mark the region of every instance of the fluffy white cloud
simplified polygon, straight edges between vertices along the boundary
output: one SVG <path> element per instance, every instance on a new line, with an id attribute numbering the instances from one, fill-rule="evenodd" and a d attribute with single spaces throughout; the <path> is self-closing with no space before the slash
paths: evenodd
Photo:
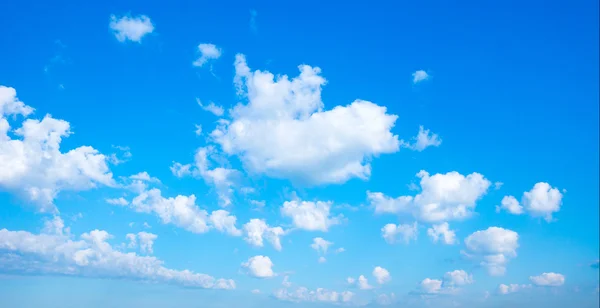
<path id="1" fill-rule="evenodd" d="M 392 244 L 400 241 L 407 244 L 412 240 L 416 240 L 418 232 L 418 226 L 416 222 L 411 225 L 409 224 L 402 224 L 398 225 L 392 224 L 387 224 L 381 229 L 382 235 L 386 242 Z"/>
<path id="2" fill-rule="evenodd" d="M 220 167 L 211 168 L 211 162 L 209 158 L 217 155 L 215 148 L 211 146 L 197 148 L 194 160 L 194 164 L 189 164 L 183 165 L 177 162 L 174 162 L 170 169 L 175 176 L 182 177 L 188 175 L 201 178 L 208 184 L 214 187 L 218 195 L 221 206 L 226 207 L 232 204 L 231 197 L 233 193 L 234 179 L 239 175 L 237 170 Z"/>
<path id="3" fill-rule="evenodd" d="M 425 293 L 430 294 L 434 294 L 439 293 L 442 288 L 442 280 L 426 278 L 420 283 L 421 290 Z"/>
<path id="4" fill-rule="evenodd" d="M 235 289 L 235 284 L 233 280 L 225 279 L 216 279 L 208 275 L 196 273 L 186 270 L 177 270 L 165 268 L 162 261 L 154 257 L 148 256 L 140 256 L 132 252 L 126 253 L 114 249 L 107 241 L 113 237 L 104 230 L 95 230 L 81 235 L 79 240 L 74 239 L 66 232 L 61 232 L 34 234 L 24 231 L 10 231 L 3 228 L 0 232 L 0 269 L 4 271 L 32 274 L 59 274 L 63 275 L 106 278 L 139 280 L 173 284 L 190 287 L 225 289 Z"/>
<path id="5" fill-rule="evenodd" d="M 328 249 L 333 243 L 326 240 L 320 237 L 318 237 L 313 239 L 313 243 L 311 245 L 312 248 L 321 253 L 326 254 Z"/>
<path id="6" fill-rule="evenodd" d="M 242 267 L 246 268 L 248 270 L 248 274 L 254 277 L 259 278 L 270 278 L 276 275 L 272 268 L 273 264 L 269 257 L 260 255 L 249 258 L 246 262 L 242 263 Z"/>
<path id="7" fill-rule="evenodd" d="M 505 196 L 502 200 L 502 206 L 496 207 L 496 211 L 498 212 L 503 209 L 512 214 L 521 214 L 525 211 L 534 217 L 543 217 L 548 222 L 553 222 L 553 214 L 559 211 L 562 204 L 562 199 L 563 195 L 558 188 L 552 188 L 550 184 L 543 182 L 537 182 L 530 191 L 524 193 L 520 205 L 516 198 L 512 196 Z"/>
<path id="8" fill-rule="evenodd" d="M 440 241 L 447 245 L 451 245 L 456 243 L 456 236 L 454 231 L 449 229 L 449 224 L 446 222 L 436 225 L 434 225 L 430 228 L 428 228 L 427 233 L 431 238 L 434 243 Z"/>
<path id="9" fill-rule="evenodd" d="M 125 16 L 118 18 L 115 15 L 111 15 L 111 20 L 109 24 L 110 28 L 113 32 L 118 41 L 123 42 L 127 40 L 137 42 L 141 42 L 142 37 L 154 31 L 154 27 L 149 17 L 143 15 L 135 17 Z"/>
<path id="10" fill-rule="evenodd" d="M 293 200 L 284 202 L 281 211 L 282 215 L 286 217 L 290 217 L 295 227 L 298 228 L 310 231 L 328 231 L 329 227 L 340 223 L 340 218 L 336 217 L 331 217 L 330 211 L 332 203 L 319 201 L 316 202 Z"/>
<path id="11" fill-rule="evenodd" d="M 246 104 L 241 103 L 234 107 L 229 121 L 224 121 L 210 134 L 214 141 L 220 145 L 225 153 L 239 156 L 247 170 L 251 172 L 308 184 L 343 183 L 352 178 L 368 179 L 371 172 L 369 161 L 375 155 L 398 152 L 400 143 L 397 136 L 390 133 L 398 116 L 386 114 L 387 109 L 367 101 L 357 100 L 347 106 L 338 106 L 330 110 L 325 110 L 321 97 L 321 87 L 327 82 L 320 75 L 320 69 L 304 65 L 299 66 L 300 75 L 291 79 L 286 75 L 276 77 L 268 71 L 251 71 L 246 62 L 245 56 L 237 54 L 235 62 L 236 74 L 234 80 L 239 94 L 247 98 Z"/>
<path id="12" fill-rule="evenodd" d="M 429 78 L 429 76 L 427 72 L 423 70 L 417 70 L 412 74 L 413 80 L 413 84 L 416 84 Z"/>
<path id="13" fill-rule="evenodd" d="M 529 278 L 532 283 L 537 286 L 549 286 L 554 287 L 563 285 L 565 281 L 565 276 L 561 274 L 550 272 L 548 273 L 542 273 L 541 275 L 537 276 L 530 276 Z"/>
<path id="14" fill-rule="evenodd" d="M 143 231 L 136 234 L 129 233 L 125 236 L 129 241 L 128 248 L 136 248 L 139 240 L 139 245 L 141 253 L 149 254 L 153 254 L 153 244 L 157 237 L 157 235 L 151 233 L 143 232 Z"/>
<path id="15" fill-rule="evenodd" d="M 224 112 L 224 110 L 222 106 L 219 106 L 214 103 L 215 102 L 211 102 L 207 105 L 204 105 L 198 98 L 196 99 L 198 104 L 202 109 L 211 113 L 219 117 L 223 116 Z"/>
<path id="16" fill-rule="evenodd" d="M 478 173 L 473 173 L 465 176 L 455 171 L 444 174 L 436 174 L 431 176 L 428 172 L 422 170 L 416 176 L 422 179 L 420 182 L 421 192 L 415 196 L 402 196 L 394 199 L 378 192 L 367 192 L 367 198 L 371 206 L 375 208 L 375 213 L 396 213 L 394 214 L 407 213 L 412 214 L 416 219 L 427 222 L 442 222 L 452 220 L 459 220 L 467 218 L 471 216 L 476 206 L 476 202 L 486 194 L 491 182 Z"/>
<path id="17" fill-rule="evenodd" d="M 453 270 L 455 271 L 447 272 L 444 276 L 444 284 L 447 284 L 451 286 L 460 286 L 464 285 L 471 284 L 474 282 L 472 275 L 463 270 Z"/>
<path id="18" fill-rule="evenodd" d="M 412 139 L 414 139 L 414 143 L 410 144 L 411 143 L 402 142 L 402 146 L 417 151 L 421 152 L 428 147 L 432 146 L 433 147 L 437 147 L 441 145 L 442 141 L 440 137 L 437 134 L 433 133 L 428 129 L 424 129 L 424 127 L 420 125 L 418 135 Z"/>
<path id="19" fill-rule="evenodd" d="M 517 292 L 524 289 L 528 289 L 531 288 L 531 285 L 527 285 L 521 284 L 523 285 L 516 284 L 512 284 L 508 285 L 504 284 L 500 284 L 498 287 L 498 290 L 497 290 L 499 294 L 504 295 Z"/>
<path id="20" fill-rule="evenodd" d="M 379 284 L 383 284 L 388 282 L 391 280 L 391 276 L 389 272 L 389 271 L 384 268 L 378 266 L 376 267 L 375 267 L 372 273 L 372 274 L 376 279 L 376 280 Z"/>
<path id="21" fill-rule="evenodd" d="M 489 227 L 488 229 L 474 232 L 465 239 L 465 244 L 472 257 L 482 258 L 481 265 L 485 267 L 490 275 L 497 276 L 504 275 L 506 269 L 506 265 L 509 259 L 517 256 L 518 240 L 519 236 L 516 232 L 498 227 Z"/>
<path id="22" fill-rule="evenodd" d="M 198 59 L 193 62 L 193 65 L 198 67 L 202 67 L 203 66 L 210 61 L 213 60 L 219 59 L 222 53 L 222 50 L 216 46 L 217 45 L 204 43 L 198 45 L 198 52 L 200 56 Z"/>
<path id="23" fill-rule="evenodd" d="M 368 283 L 368 279 L 363 275 L 360 275 L 357 280 L 356 283 L 359 289 L 364 290 L 372 289 L 373 287 Z"/>
<path id="24" fill-rule="evenodd" d="M 499 211 L 504 210 L 512 214 L 518 215 L 523 214 L 523 208 L 519 203 L 515 197 L 511 196 L 504 196 L 502 200 L 500 206 L 496 206 L 496 212 L 501 212 Z"/>
<path id="25" fill-rule="evenodd" d="M 231 235 L 236 236 L 242 236 L 242 231 L 236 228 L 236 224 L 237 218 L 229 213 L 228 211 L 222 210 L 216 210 L 211 213 L 210 220 L 215 228 L 221 232 L 225 232 Z"/>
<path id="26" fill-rule="evenodd" d="M 13 131 L 14 139 L 7 134 L 11 128 L 7 118 L 12 115 L 15 120 L 17 115 L 26 116 L 30 115 L 34 109 L 26 105 L 17 98 L 15 88 L 0 86 L 0 190 L 11 192 L 30 202 L 41 212 L 58 212 L 53 203 L 60 191 L 79 191 L 91 189 L 101 185 L 112 186 L 116 185 L 107 164 L 107 157 L 90 146 L 81 146 L 64 153 L 60 152 L 60 145 L 62 138 L 67 137 L 71 134 L 69 123 L 63 120 L 54 119 L 50 115 L 46 115 L 42 120 L 26 119 L 21 123 L 21 127 Z"/>
<path id="27" fill-rule="evenodd" d="M 271 227 L 262 219 L 252 219 L 247 223 L 243 227 L 245 234 L 245 240 L 250 244 L 257 247 L 264 247 L 263 238 L 264 238 L 272 244 L 275 249 L 279 251 L 282 249 L 280 237 L 284 235 L 285 231 L 280 227 Z"/>
<path id="28" fill-rule="evenodd" d="M 347 291 L 339 292 L 331 291 L 321 288 L 314 290 L 310 290 L 304 287 L 300 287 L 295 290 L 291 291 L 284 289 L 279 289 L 274 292 L 273 296 L 279 300 L 299 303 L 300 302 L 313 302 L 336 303 L 348 303 L 352 301 L 354 297 L 354 293 Z"/>

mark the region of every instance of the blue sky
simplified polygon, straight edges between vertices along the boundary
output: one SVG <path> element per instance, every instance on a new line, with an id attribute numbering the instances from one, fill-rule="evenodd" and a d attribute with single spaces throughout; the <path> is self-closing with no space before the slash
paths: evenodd
<path id="1" fill-rule="evenodd" d="M 452 4 L 435 1 L 333 4 L 252 2 L 155 4 L 144 1 L 107 1 L 97 4 L 62 1 L 46 3 L 24 1 L 3 4 L 0 21 L 3 31 L 0 57 L 0 296 L 7 307 L 182 307 L 326 307 L 330 306 L 451 307 L 597 307 L 599 278 L 598 3 L 594 1 L 548 2 L 542 1 L 486 3 L 475 0 Z"/>

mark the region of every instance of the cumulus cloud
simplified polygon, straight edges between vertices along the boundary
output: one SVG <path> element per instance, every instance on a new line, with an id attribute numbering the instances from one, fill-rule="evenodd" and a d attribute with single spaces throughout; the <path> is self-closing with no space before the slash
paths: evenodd
<path id="1" fill-rule="evenodd" d="M 252 245 L 256 247 L 263 247 L 264 243 L 263 238 L 270 242 L 273 247 L 278 251 L 282 249 L 280 237 L 284 235 L 285 231 L 280 227 L 271 227 L 262 219 L 252 219 L 242 227 L 245 234 L 245 241 Z"/>
<path id="2" fill-rule="evenodd" d="M 90 146 L 81 146 L 64 153 L 60 149 L 61 140 L 71 134 L 69 122 L 46 115 L 42 120 L 28 119 L 23 120 L 20 128 L 13 130 L 14 139 L 7 133 L 12 129 L 6 117 L 11 116 L 16 119 L 18 115 L 27 117 L 35 110 L 18 99 L 15 88 L 0 86 L 0 190 L 11 192 L 31 203 L 38 212 L 57 212 L 54 202 L 60 191 L 80 191 L 92 189 L 102 185 L 109 186 L 116 186 L 115 182 L 107 164 L 107 157 Z"/>
<path id="3" fill-rule="evenodd" d="M 499 294 L 504 295 L 517 292 L 524 289 L 528 289 L 531 288 L 531 285 L 527 285 L 523 284 L 519 285 L 520 284 L 512 284 L 508 285 L 504 284 L 500 284 L 497 291 Z"/>
<path id="4" fill-rule="evenodd" d="M 196 273 L 188 270 L 176 270 L 163 267 L 163 261 L 151 256 L 140 256 L 133 252 L 125 253 L 114 249 L 107 241 L 113 237 L 108 232 L 101 230 L 95 230 L 81 235 L 79 241 L 64 231 L 49 233 L 34 234 L 24 231 L 10 231 L 6 229 L 0 229 L 0 270 L 20 274 L 55 274 L 75 276 L 137 280 L 173 284 L 188 287 L 223 289 L 235 289 L 235 281 L 228 279 L 216 279 L 208 275 Z"/>
<path id="5" fill-rule="evenodd" d="M 212 212 L 210 216 L 210 220 L 215 229 L 222 232 L 227 233 L 233 236 L 242 236 L 242 231 L 236 228 L 236 224 L 237 218 L 229 213 L 228 211 L 222 210 L 217 210 Z"/>
<path id="6" fill-rule="evenodd" d="M 153 254 L 153 244 L 157 237 L 157 235 L 151 233 L 143 232 L 143 231 L 136 234 L 129 233 L 125 236 L 129 241 L 128 247 L 133 248 L 137 247 L 139 241 L 140 252 L 146 254 Z"/>
<path id="7" fill-rule="evenodd" d="M 233 189 L 235 178 L 240 174 L 237 170 L 221 167 L 217 167 L 211 168 L 211 156 L 217 155 L 216 149 L 212 146 L 198 148 L 194 157 L 194 164 L 188 164 L 184 165 L 175 161 L 170 169 L 175 176 L 180 177 L 188 175 L 201 178 L 208 184 L 214 187 L 219 198 L 219 202 L 222 207 L 230 206 L 232 203 L 231 197 L 233 193 Z"/>
<path id="8" fill-rule="evenodd" d="M 313 244 L 312 242 L 311 247 L 320 253 L 326 254 L 328 249 L 333 243 L 326 240 L 320 237 L 318 237 L 313 239 Z"/>
<path id="9" fill-rule="evenodd" d="M 537 276 L 530 276 L 529 278 L 532 283 L 537 286 L 549 287 L 553 287 L 562 286 L 565 282 L 565 276 L 561 274 L 550 272 L 548 273 L 542 273 L 541 275 Z"/>
<path id="10" fill-rule="evenodd" d="M 434 225 L 430 228 L 428 228 L 427 233 L 435 244 L 439 241 L 447 245 L 451 245 L 456 243 L 456 236 L 454 231 L 449 229 L 449 224 L 446 222 L 436 225 Z"/>
<path id="11" fill-rule="evenodd" d="M 563 195 L 558 188 L 554 187 L 554 189 L 550 184 L 543 182 L 537 182 L 530 191 L 524 192 L 520 204 L 514 196 L 506 196 L 502 199 L 501 206 L 496 207 L 497 212 L 504 210 L 512 214 L 518 215 L 526 212 L 535 217 L 541 217 L 548 222 L 553 222 L 553 214 L 561 210 Z"/>
<path id="12" fill-rule="evenodd" d="M 398 116 L 386 114 L 387 109 L 367 101 L 357 100 L 346 106 L 339 106 L 325 111 L 321 97 L 321 88 L 327 81 L 320 75 L 321 69 L 304 65 L 299 66 L 300 75 L 291 79 L 286 75 L 275 77 L 272 73 L 265 71 L 253 71 L 247 66 L 245 55 L 237 54 L 235 62 L 235 74 L 234 82 L 240 95 L 246 99 L 246 103 L 240 103 L 231 110 L 231 120 L 222 122 L 211 134 L 212 139 L 221 146 L 225 153 L 239 156 L 248 171 L 277 178 L 282 178 L 309 185 L 336 183 L 343 183 L 352 178 L 368 179 L 371 173 L 370 158 L 381 154 L 398 152 L 400 143 L 397 136 L 390 132 Z"/>
<path id="13" fill-rule="evenodd" d="M 416 222 L 412 224 L 402 224 L 398 225 L 392 224 L 386 224 L 381 230 L 382 236 L 388 244 L 393 244 L 397 242 L 402 242 L 408 244 L 412 240 L 416 240 L 418 232 L 418 226 Z"/>
<path id="14" fill-rule="evenodd" d="M 224 112 L 224 110 L 222 106 L 217 105 L 213 102 L 209 102 L 209 104 L 207 105 L 203 104 L 198 98 L 196 99 L 198 104 L 202 109 L 211 113 L 219 117 L 223 116 Z"/>
<path id="15" fill-rule="evenodd" d="M 200 56 L 192 64 L 197 67 L 201 67 L 210 61 L 215 60 L 221 57 L 222 50 L 213 44 L 207 43 L 203 43 L 198 45 L 197 49 Z"/>
<path id="16" fill-rule="evenodd" d="M 339 217 L 332 217 L 330 211 L 332 202 L 327 202 L 319 201 L 315 202 L 307 201 L 294 200 L 290 201 L 286 201 L 281 208 L 281 213 L 283 216 L 291 218 L 294 227 L 310 231 L 328 231 L 329 227 L 340 223 L 341 221 Z"/>
<path id="17" fill-rule="evenodd" d="M 367 198 L 369 203 L 375 210 L 376 214 L 387 213 L 401 214 L 406 213 L 411 214 L 418 220 L 431 223 L 465 219 L 471 216 L 476 206 L 476 202 L 486 194 L 491 183 L 482 175 L 478 173 L 472 173 L 466 176 L 455 171 L 444 174 L 437 174 L 431 175 L 427 172 L 423 170 L 416 175 L 422 180 L 420 182 L 421 192 L 415 196 L 401 196 L 397 198 L 391 198 L 379 192 L 367 192 Z"/>
<path id="18" fill-rule="evenodd" d="M 279 300 L 298 303 L 303 302 L 308 302 L 339 303 L 350 303 L 354 297 L 354 293 L 347 291 L 339 292 L 327 290 L 328 289 L 319 288 L 315 290 L 310 290 L 304 287 L 300 287 L 291 291 L 287 289 L 279 289 L 274 292 L 273 296 Z"/>
<path id="19" fill-rule="evenodd" d="M 413 84 L 416 84 L 429 78 L 429 76 L 427 72 L 423 70 L 417 70 L 412 74 L 413 80 Z"/>
<path id="20" fill-rule="evenodd" d="M 425 278 L 420 284 L 421 290 L 425 293 L 430 294 L 434 294 L 439 293 L 442 288 L 442 281 L 437 279 L 435 279 Z"/>
<path id="21" fill-rule="evenodd" d="M 516 232 L 506 229 L 498 227 L 489 227 L 488 229 L 474 232 L 465 239 L 465 244 L 471 257 L 481 259 L 481 265 L 487 269 L 489 274 L 493 276 L 503 276 L 506 270 L 506 265 L 509 260 L 517 256 L 518 240 L 519 236 Z"/>
<path id="22" fill-rule="evenodd" d="M 149 17 L 142 15 L 136 17 L 124 16 L 118 19 L 115 15 L 111 15 L 109 26 L 113 32 L 118 41 L 123 42 L 128 40 L 140 43 L 142 38 L 146 35 L 154 31 L 154 26 L 151 21 Z"/>
<path id="23" fill-rule="evenodd" d="M 260 255 L 249 258 L 246 262 L 242 263 L 242 267 L 246 268 L 248 270 L 248 274 L 254 277 L 259 278 L 270 278 L 276 275 L 272 268 L 273 264 L 269 257 Z"/>
<path id="24" fill-rule="evenodd" d="M 455 271 L 445 272 L 443 279 L 435 279 L 427 278 L 422 281 L 420 285 L 421 292 L 427 294 L 454 294 L 459 291 L 461 286 L 465 286 L 474 282 L 472 275 L 463 270 L 453 270 Z"/>
<path id="25" fill-rule="evenodd" d="M 472 275 L 463 270 L 453 270 L 455 271 L 447 272 L 444 276 L 444 283 L 449 285 L 452 286 L 461 286 L 469 284 L 472 284 L 474 281 Z"/>
<path id="26" fill-rule="evenodd" d="M 368 283 L 368 279 L 363 275 L 360 275 L 356 281 L 356 283 L 359 289 L 364 290 L 372 289 L 373 287 Z"/>
<path id="27" fill-rule="evenodd" d="M 376 267 L 375 267 L 372 273 L 372 274 L 376 279 L 376 280 L 379 284 L 383 284 L 388 282 L 391 280 L 391 276 L 389 272 L 389 271 L 384 268 L 378 266 Z"/>
<path id="28" fill-rule="evenodd" d="M 418 135 L 413 138 L 415 142 L 411 143 L 402 142 L 402 146 L 417 151 L 421 152 L 428 147 L 437 147 L 441 145 L 442 141 L 440 137 L 437 134 L 433 133 L 428 129 L 424 129 L 424 127 L 420 125 Z"/>

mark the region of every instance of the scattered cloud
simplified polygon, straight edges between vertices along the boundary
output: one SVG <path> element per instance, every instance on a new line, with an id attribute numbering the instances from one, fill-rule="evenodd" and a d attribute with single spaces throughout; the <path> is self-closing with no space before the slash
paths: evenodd
<path id="1" fill-rule="evenodd" d="M 372 274 L 376 279 L 377 283 L 382 284 L 384 284 L 390 281 L 391 281 L 391 276 L 389 272 L 389 271 L 384 268 L 378 266 L 376 267 L 375 267 L 372 273 Z"/>
<path id="2" fill-rule="evenodd" d="M 455 271 L 447 272 L 444 276 L 444 283 L 449 285 L 452 286 L 461 286 L 471 284 L 474 282 L 472 275 L 463 270 L 453 270 Z"/>
<path id="3" fill-rule="evenodd" d="M 264 243 L 263 238 L 270 242 L 273 247 L 278 251 L 281 251 L 282 249 L 280 237 L 285 234 L 284 230 L 280 227 L 271 227 L 262 219 L 252 219 L 243 226 L 245 237 L 246 242 L 256 247 L 263 247 Z"/>
<path id="4" fill-rule="evenodd" d="M 367 192 L 367 198 L 369 203 L 375 210 L 376 214 L 387 213 L 399 214 L 404 213 L 412 214 L 418 220 L 431 223 L 465 219 L 471 216 L 476 206 L 476 202 L 486 194 L 491 183 L 482 175 L 478 173 L 472 173 L 466 176 L 455 171 L 444 174 L 439 174 L 431 175 L 427 172 L 423 170 L 416 174 L 421 180 L 420 182 L 421 192 L 415 196 L 401 196 L 397 198 L 391 198 L 379 192 Z"/>
<path id="5" fill-rule="evenodd" d="M 417 70 L 412 74 L 413 80 L 413 84 L 416 84 L 425 80 L 429 79 L 429 77 L 430 77 L 426 71 L 422 70 Z"/>
<path id="6" fill-rule="evenodd" d="M 502 200 L 502 205 L 495 208 L 497 212 L 504 210 L 512 214 L 518 215 L 527 212 L 533 217 L 541 217 L 549 223 L 554 221 L 553 214 L 560 211 L 563 195 L 558 188 L 552 188 L 551 185 L 545 182 L 540 182 L 535 184 L 533 188 L 529 191 L 524 193 L 520 204 L 514 196 L 505 196 Z"/>
<path id="7" fill-rule="evenodd" d="M 141 43 L 141 39 L 146 35 L 152 33 L 154 30 L 154 26 L 151 21 L 149 17 L 142 15 L 136 17 L 124 16 L 119 18 L 111 14 L 109 26 L 113 32 L 118 41 L 123 42 L 127 41 L 127 40 L 135 42 Z"/>
<path id="8" fill-rule="evenodd" d="M 323 239 L 324 238 L 318 237 L 313 239 L 313 243 L 311 244 L 311 248 L 315 249 L 318 252 L 324 254 L 326 254 L 328 249 L 333 243 Z"/>
<path id="9" fill-rule="evenodd" d="M 216 105 L 214 102 L 209 102 L 209 104 L 208 105 L 204 105 L 197 97 L 196 100 L 198 104 L 202 109 L 211 113 L 219 117 L 223 116 L 224 112 L 224 108 L 221 106 Z"/>
<path id="10" fill-rule="evenodd" d="M 519 235 L 514 231 L 498 227 L 489 227 L 488 229 L 474 232 L 465 239 L 465 245 L 469 252 L 468 256 L 481 259 L 480 265 L 487 269 L 489 274 L 493 276 L 501 276 L 505 274 L 507 261 L 517 256 L 517 252 Z"/>
<path id="11" fill-rule="evenodd" d="M 427 233 L 430 237 L 434 243 L 441 242 L 447 245 L 451 245 L 456 243 L 456 236 L 454 231 L 449 229 L 449 224 L 446 222 L 436 225 L 434 225 L 430 228 L 428 228 Z"/>
<path id="12" fill-rule="evenodd" d="M 506 295 L 511 293 L 515 293 L 521 290 L 526 289 L 530 289 L 532 285 L 527 285 L 523 284 L 519 285 L 520 284 L 512 284 L 508 285 L 504 284 L 499 284 L 497 292 L 502 295 Z"/>
<path id="13" fill-rule="evenodd" d="M 388 244 L 393 244 L 397 242 L 401 242 L 407 244 L 412 240 L 416 240 L 418 233 L 418 226 L 416 222 L 412 224 L 402 224 L 398 225 L 392 224 L 386 224 L 381 230 L 382 236 Z"/>
<path id="14" fill-rule="evenodd" d="M 418 135 L 413 138 L 414 143 L 410 143 L 402 142 L 402 146 L 410 149 L 416 151 L 420 152 L 424 150 L 428 147 L 437 147 L 441 145 L 442 141 L 440 137 L 436 133 L 431 133 L 429 129 L 424 129 L 424 127 L 420 125 Z"/>
<path id="15" fill-rule="evenodd" d="M 273 264 L 269 257 L 260 255 L 249 258 L 246 262 L 242 263 L 242 267 L 246 268 L 248 270 L 248 274 L 254 277 L 259 278 L 270 278 L 276 275 L 272 270 Z"/>
<path id="16" fill-rule="evenodd" d="M 331 217 L 330 209 L 331 209 L 332 202 L 327 202 L 319 201 L 315 202 L 307 201 L 291 200 L 293 201 L 285 201 L 281 209 L 281 212 L 283 216 L 291 218 L 294 226 L 297 228 L 309 231 L 328 231 L 329 227 L 340 223 L 341 221 L 339 217 Z"/>
<path id="17" fill-rule="evenodd" d="M 210 61 L 213 61 L 221 57 L 223 51 L 214 44 L 204 43 L 198 45 L 199 58 L 194 61 L 193 65 L 197 67 L 202 67 Z"/>
<path id="18" fill-rule="evenodd" d="M 565 282 L 565 276 L 561 274 L 550 272 L 548 273 L 542 273 L 541 275 L 537 276 L 530 276 L 529 278 L 532 283 L 537 286 L 546 287 L 553 287 L 562 286 Z"/>

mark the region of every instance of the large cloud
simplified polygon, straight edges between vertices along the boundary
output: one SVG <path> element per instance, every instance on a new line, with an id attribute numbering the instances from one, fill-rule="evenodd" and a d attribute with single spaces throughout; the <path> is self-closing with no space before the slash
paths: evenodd
<path id="1" fill-rule="evenodd" d="M 466 176 L 455 171 L 444 174 L 437 174 L 431 175 L 427 172 L 423 170 L 416 175 L 420 178 L 421 193 L 414 196 L 401 196 L 397 198 L 391 198 L 379 192 L 367 192 L 367 198 L 371 206 L 375 208 L 375 213 L 392 213 L 399 214 L 403 213 L 412 214 L 417 220 L 428 222 L 442 222 L 452 220 L 459 220 L 467 218 L 472 214 L 476 206 L 476 202 L 486 194 L 491 182 L 482 175 L 478 173 L 472 173 Z"/>
<path id="2" fill-rule="evenodd" d="M 346 106 L 339 106 L 325 111 L 321 96 L 321 87 L 327 82 L 320 74 L 320 69 L 306 65 L 299 66 L 300 75 L 291 79 L 284 75 L 276 78 L 272 73 L 264 71 L 250 71 L 244 55 L 238 54 L 235 61 L 235 83 L 238 89 L 238 93 L 247 98 L 246 104 L 240 103 L 231 110 L 229 121 L 223 121 L 211 134 L 214 141 L 220 144 L 225 153 L 239 156 L 247 169 L 251 172 L 308 184 L 342 183 L 352 178 L 368 179 L 371 172 L 370 159 L 380 154 L 397 152 L 400 145 L 398 137 L 390 132 L 398 116 L 387 114 L 386 108 L 367 101 L 357 100 Z"/>
<path id="3" fill-rule="evenodd" d="M 516 232 L 498 227 L 489 227 L 488 229 L 474 232 L 465 239 L 465 245 L 469 251 L 468 255 L 474 257 L 481 259 L 481 265 L 487 269 L 489 274 L 495 276 L 503 276 L 506 270 L 506 265 L 509 260 L 517 256 L 518 240 L 519 236 Z"/>
<path id="4" fill-rule="evenodd" d="M 8 87 L 0 86 L 0 190 L 12 192 L 29 201 L 41 212 L 56 212 L 57 210 L 53 203 L 60 191 L 77 191 L 90 189 L 101 185 L 114 186 L 115 182 L 107 164 L 107 157 L 90 146 L 82 146 L 63 153 L 60 148 L 62 138 L 67 137 L 71 134 L 69 123 L 47 115 L 41 120 L 27 119 L 23 121 L 21 127 L 13 131 L 15 139 L 9 134 L 11 128 L 6 116 L 14 116 L 18 115 L 27 116 L 33 112 L 33 108 L 26 105 L 17 98 L 15 89 Z"/>
<path id="5" fill-rule="evenodd" d="M 10 231 L 6 229 L 0 229 L 0 270 L 20 274 L 54 274 L 91 277 L 140 280 L 174 284 L 190 287 L 225 289 L 231 289 L 235 288 L 234 280 L 224 279 L 216 279 L 208 275 L 196 273 L 186 270 L 175 270 L 164 267 L 162 261 L 152 256 L 140 256 L 132 252 L 127 253 L 116 250 L 107 241 L 113 237 L 104 230 L 95 230 L 81 235 L 79 240 L 74 239 L 66 229 L 62 229 L 62 220 L 55 219 L 52 225 L 58 228 L 44 228 L 47 233 L 35 234 L 24 231 Z"/>

